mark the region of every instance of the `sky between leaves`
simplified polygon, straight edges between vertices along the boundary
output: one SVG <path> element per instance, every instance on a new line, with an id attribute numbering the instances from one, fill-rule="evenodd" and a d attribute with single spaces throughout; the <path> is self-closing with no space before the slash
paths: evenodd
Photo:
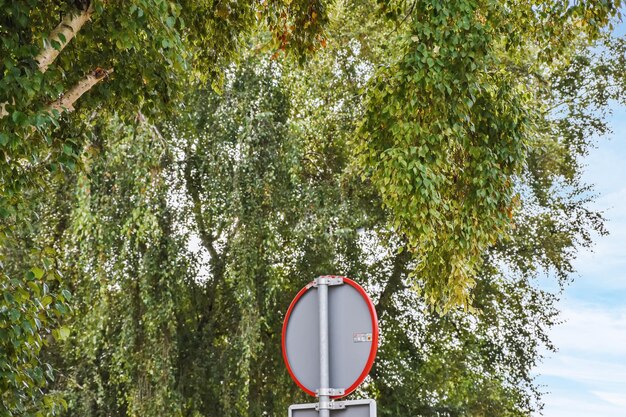
<path id="1" fill-rule="evenodd" d="M 585 159 L 587 166 L 584 177 L 587 183 L 594 184 L 598 196 L 593 207 L 602 211 L 607 219 L 606 226 L 610 234 L 604 237 L 597 237 L 593 251 L 580 252 L 575 265 L 577 271 L 573 283 L 565 291 L 560 305 L 564 322 L 551 330 L 552 339 L 560 352 L 549 354 L 537 370 L 539 383 L 543 385 L 545 407 L 542 415 L 546 417 L 626 417 L 626 107 L 615 104 L 610 122 L 614 133 L 609 137 L 598 140 L 596 149 Z M 615 29 L 616 36 L 626 36 L 626 23 L 620 23 Z"/>

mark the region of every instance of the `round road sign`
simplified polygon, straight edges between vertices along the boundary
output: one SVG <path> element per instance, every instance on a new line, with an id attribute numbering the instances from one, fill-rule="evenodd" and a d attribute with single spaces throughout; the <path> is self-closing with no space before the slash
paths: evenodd
<path id="1" fill-rule="evenodd" d="M 328 285 L 328 320 L 330 388 L 344 390 L 342 395 L 331 396 L 331 398 L 339 398 L 352 392 L 365 378 L 371 369 L 377 350 L 379 332 L 377 318 L 373 303 L 362 287 L 347 277 L 326 276 L 325 278 L 339 278 L 340 285 Z M 318 291 L 314 281 L 303 288 L 295 297 L 288 309 L 284 320 L 282 332 L 282 343 L 283 357 L 289 374 L 299 387 L 310 395 L 315 396 L 315 390 L 320 388 L 320 365 L 319 361 L 320 349 Z"/>

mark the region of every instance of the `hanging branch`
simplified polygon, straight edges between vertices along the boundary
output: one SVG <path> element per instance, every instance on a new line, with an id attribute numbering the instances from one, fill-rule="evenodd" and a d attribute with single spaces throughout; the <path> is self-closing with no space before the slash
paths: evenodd
<path id="1" fill-rule="evenodd" d="M 114 72 L 113 68 L 106 70 L 100 68 L 96 68 L 61 97 L 49 105 L 46 110 L 50 113 L 55 110 L 59 112 L 66 111 L 73 111 L 74 109 L 73 105 L 82 95 L 88 91 L 95 85 Z"/>
<path id="2" fill-rule="evenodd" d="M 407 265 L 411 258 L 409 251 L 403 246 L 404 250 L 400 253 L 395 255 L 392 272 L 382 292 L 378 301 L 375 306 L 375 309 L 379 317 L 393 309 L 393 304 L 392 300 L 393 294 L 403 287 L 402 279 L 406 272 Z"/>

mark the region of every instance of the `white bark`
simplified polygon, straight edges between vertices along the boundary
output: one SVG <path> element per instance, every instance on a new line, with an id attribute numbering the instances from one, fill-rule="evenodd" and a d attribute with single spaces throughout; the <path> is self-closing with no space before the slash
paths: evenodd
<path id="1" fill-rule="evenodd" d="M 44 43 L 44 47 L 35 58 L 39 69 L 43 74 L 57 57 L 64 48 L 91 17 L 94 12 L 93 3 L 87 9 L 77 14 L 72 14 L 65 16 L 55 29 L 51 33 L 47 40 Z M 0 119 L 9 115 L 6 107 L 10 102 L 0 103 Z M 60 43 L 57 50 L 52 45 L 52 41 Z M 60 38 L 64 37 L 65 41 Z"/>
<path id="2" fill-rule="evenodd" d="M 84 94 L 114 71 L 113 68 L 106 70 L 99 68 L 97 68 L 80 81 L 73 87 L 66 92 L 63 96 L 49 105 L 46 110 L 49 112 L 56 110 L 60 112 L 66 111 L 70 112 L 74 110 L 73 104 Z"/>
<path id="3" fill-rule="evenodd" d="M 71 40 L 91 17 L 94 11 L 93 7 L 91 4 L 86 10 L 82 11 L 78 14 L 73 15 L 71 14 L 64 17 L 57 27 L 53 30 L 48 38 L 44 43 L 44 47 L 35 58 L 38 63 L 39 70 L 43 73 L 47 70 L 49 66 L 57 57 L 63 49 Z M 53 41 L 59 43 L 58 50 L 52 44 Z"/>

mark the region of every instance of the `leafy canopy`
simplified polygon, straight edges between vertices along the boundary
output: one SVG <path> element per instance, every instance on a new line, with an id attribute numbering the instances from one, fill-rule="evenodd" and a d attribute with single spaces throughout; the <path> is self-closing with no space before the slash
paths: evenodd
<path id="1" fill-rule="evenodd" d="M 552 269 L 564 280 L 577 245 L 589 245 L 591 230 L 602 231 L 601 217 L 586 208 L 587 189 L 580 183 L 578 159 L 589 148 L 591 135 L 607 128 L 589 106 L 604 106 L 621 91 L 623 62 L 611 54 L 596 56 L 587 48 L 617 12 L 618 3 L 592 1 L 575 3 L 470 1 L 458 2 L 295 1 L 239 2 L 136 0 L 129 2 L 0 2 L 0 102 L 3 114 L 0 120 L 0 289 L 0 357 L 3 415 L 34 415 L 254 415 L 283 413 L 289 400 L 299 395 L 286 375 L 277 349 L 282 315 L 293 293 L 312 277 L 334 271 L 357 278 L 374 293 L 384 330 L 379 361 L 361 393 L 378 397 L 382 415 L 527 415 L 541 403 L 530 373 L 555 317 L 554 297 L 533 287 L 531 280 L 541 268 Z M 51 37 L 61 18 L 89 17 L 71 40 Z M 37 56 L 61 50 L 43 72 Z M 85 79 L 93 84 L 75 101 L 68 101 Z M 298 66 L 280 51 L 310 59 Z M 472 301 L 473 312 L 451 308 Z M 621 53 L 624 42 L 607 40 Z M 433 303 L 448 316 L 431 312 Z"/>

